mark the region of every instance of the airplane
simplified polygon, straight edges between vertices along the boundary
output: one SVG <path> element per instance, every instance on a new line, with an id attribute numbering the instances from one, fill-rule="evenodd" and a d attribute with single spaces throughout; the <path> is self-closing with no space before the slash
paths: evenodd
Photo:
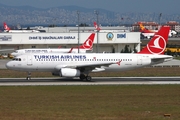
<path id="1" fill-rule="evenodd" d="M 153 37 L 155 33 L 159 32 L 157 31 L 159 30 L 150 30 L 144 27 L 142 23 L 139 23 L 140 29 L 141 34 L 145 37 L 149 39 Z M 171 37 L 172 37 L 172 36 L 177 34 L 177 32 L 173 30 L 170 30 L 168 36 Z"/>
<path id="2" fill-rule="evenodd" d="M 99 24 L 98 26 L 96 22 L 94 22 L 94 26 L 98 32 L 101 30 L 99 26 Z"/>
<path id="3" fill-rule="evenodd" d="M 139 23 L 140 28 L 140 32 L 150 33 L 154 33 L 159 31 L 157 30 L 150 30 L 144 27 L 142 23 Z"/>
<path id="4" fill-rule="evenodd" d="M 52 48 L 54 49 L 50 48 L 45 48 L 39 49 L 41 48 L 37 49 L 36 48 L 32 49 L 20 49 L 15 51 L 10 54 L 15 57 L 21 55 L 25 54 L 29 53 L 27 54 L 34 53 L 78 53 L 78 47 L 73 47 L 71 48 Z M 79 45 L 79 52 L 82 53 L 86 53 L 86 51 L 91 50 L 92 50 L 93 46 L 94 39 L 95 35 L 95 33 L 92 33 L 87 39 L 80 47 Z"/>
<path id="5" fill-rule="evenodd" d="M 5 51 L 13 51 L 15 49 L 0 49 L 0 52 Z"/>
<path id="6" fill-rule="evenodd" d="M 36 32 L 41 32 L 37 30 L 11 30 L 6 23 L 6 22 L 3 23 L 4 27 L 4 32 L 15 33 L 23 33 Z"/>
<path id="7" fill-rule="evenodd" d="M 28 73 L 26 79 L 29 80 L 31 79 L 31 72 L 42 71 L 51 72 L 53 76 L 54 75 L 64 77 L 79 77 L 81 81 L 82 80 L 91 81 L 92 79 L 89 73 L 93 72 L 118 71 L 122 71 L 134 69 L 152 65 L 168 61 L 172 59 L 172 56 L 166 55 L 164 55 L 164 50 L 165 50 L 168 39 L 168 35 L 170 28 L 171 27 L 166 26 L 162 26 L 160 30 L 158 31 L 147 45 L 147 46 L 143 48 L 140 52 L 132 54 L 126 53 L 80 53 L 76 54 L 74 53 L 70 54 L 64 53 L 40 53 L 26 54 L 15 57 L 12 61 L 9 61 L 6 65 L 7 68 L 13 70 L 21 71 L 25 71 Z"/>

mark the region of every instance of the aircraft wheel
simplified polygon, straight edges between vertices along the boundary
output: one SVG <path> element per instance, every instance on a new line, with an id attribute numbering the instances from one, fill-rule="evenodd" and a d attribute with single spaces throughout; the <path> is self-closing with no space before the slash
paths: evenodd
<path id="1" fill-rule="evenodd" d="M 26 80 L 31 80 L 31 77 L 26 77 Z"/>
<path id="2" fill-rule="evenodd" d="M 27 72 L 28 76 L 27 74 L 26 80 L 31 80 L 31 72 Z"/>
<path id="3" fill-rule="evenodd" d="M 90 76 L 86 76 L 86 81 L 91 81 L 92 79 L 92 77 Z"/>

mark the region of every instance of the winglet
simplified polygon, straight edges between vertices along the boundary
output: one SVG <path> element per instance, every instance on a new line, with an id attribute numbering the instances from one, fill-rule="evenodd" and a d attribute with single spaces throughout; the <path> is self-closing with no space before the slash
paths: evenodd
<path id="1" fill-rule="evenodd" d="M 82 49 L 92 49 L 93 48 L 93 44 L 95 35 L 95 33 L 92 33 L 88 38 L 79 48 Z"/>
<path id="2" fill-rule="evenodd" d="M 168 26 L 162 26 L 161 28 L 153 37 L 149 42 L 146 47 L 145 47 L 139 52 L 137 53 L 140 54 L 164 54 L 165 50 L 168 40 L 168 36 L 170 29 L 170 27 Z"/>
<path id="3" fill-rule="evenodd" d="M 69 52 L 67 53 L 71 53 L 72 52 L 74 48 L 71 48 Z"/>

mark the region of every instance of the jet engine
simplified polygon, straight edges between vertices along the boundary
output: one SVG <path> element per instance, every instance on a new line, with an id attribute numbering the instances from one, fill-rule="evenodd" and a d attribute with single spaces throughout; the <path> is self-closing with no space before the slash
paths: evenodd
<path id="1" fill-rule="evenodd" d="M 80 75 L 80 71 L 76 69 L 70 68 L 61 68 L 60 72 L 59 70 L 59 75 L 63 77 L 79 77 Z"/>

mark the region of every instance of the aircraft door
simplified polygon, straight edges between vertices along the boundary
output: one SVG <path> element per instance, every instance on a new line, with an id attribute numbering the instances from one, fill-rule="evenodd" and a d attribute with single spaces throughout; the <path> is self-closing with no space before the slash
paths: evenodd
<path id="1" fill-rule="evenodd" d="M 29 55 L 27 57 L 27 65 L 31 66 L 32 64 L 32 57 L 33 56 Z"/>
<path id="2" fill-rule="evenodd" d="M 142 65 L 142 56 L 137 56 L 137 65 Z"/>

